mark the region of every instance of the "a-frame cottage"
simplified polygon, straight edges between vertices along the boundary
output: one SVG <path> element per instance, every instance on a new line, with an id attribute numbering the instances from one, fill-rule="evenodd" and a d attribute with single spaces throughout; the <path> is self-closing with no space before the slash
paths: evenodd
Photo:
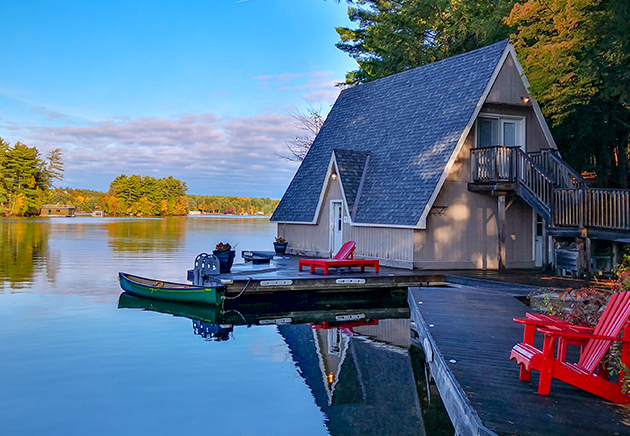
<path id="1" fill-rule="evenodd" d="M 357 255 L 379 259 L 382 265 L 424 269 L 470 269 L 531 268 L 552 261 L 545 255 L 550 252 L 546 230 L 553 222 L 553 192 L 558 188 L 579 188 L 583 180 L 558 157 L 554 141 L 538 106 L 527 92 L 529 85 L 511 45 L 506 40 L 477 50 L 351 88 L 342 91 L 271 219 L 278 224 L 278 234 L 288 240 L 290 253 L 306 256 L 329 257 L 347 240 L 357 241 Z M 576 230 L 576 237 L 585 237 L 583 226 Z"/>

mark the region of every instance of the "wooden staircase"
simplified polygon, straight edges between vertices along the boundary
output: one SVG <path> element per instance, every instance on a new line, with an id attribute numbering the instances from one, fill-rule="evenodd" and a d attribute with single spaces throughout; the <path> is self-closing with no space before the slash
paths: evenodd
<path id="1" fill-rule="evenodd" d="M 591 239 L 630 243 L 630 190 L 590 188 L 582 177 L 558 156 L 550 151 L 527 154 L 519 147 L 497 147 L 471 149 L 471 181 L 468 186 L 472 192 L 489 192 L 498 197 L 499 245 L 499 269 L 505 268 L 505 246 L 506 232 L 505 225 L 506 197 L 517 195 L 533 208 L 546 222 L 545 234 L 549 236 L 575 238 L 579 251 L 558 249 L 554 251 L 556 268 L 565 268 L 590 275 L 591 253 Z M 569 264 L 567 268 L 559 264 Z"/>
<path id="2" fill-rule="evenodd" d="M 519 147 L 498 147 L 471 149 L 471 182 L 468 188 L 473 191 L 488 191 L 517 194 L 533 208 L 548 224 L 549 234 L 560 236 L 591 237 L 616 241 L 630 242 L 630 190 L 590 188 L 582 177 L 557 155 L 549 151 L 527 154 Z"/>

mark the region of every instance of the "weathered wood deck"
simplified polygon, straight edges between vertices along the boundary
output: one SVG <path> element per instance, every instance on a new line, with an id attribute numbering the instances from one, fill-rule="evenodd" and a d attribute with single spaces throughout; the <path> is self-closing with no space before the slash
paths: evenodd
<path id="1" fill-rule="evenodd" d="M 281 299 L 290 292 L 294 296 L 334 295 L 338 293 L 402 289 L 409 287 L 408 302 L 418 336 L 416 342 L 432 354 L 429 364 L 444 403 L 459 435 L 512 435 L 529 436 L 558 435 L 576 436 L 607 435 L 630 435 L 630 407 L 615 405 L 554 379 L 550 396 L 537 395 L 538 376 L 535 372 L 530 383 L 518 380 L 519 367 L 508 358 L 512 346 L 522 339 L 522 326 L 512 321 L 513 317 L 523 317 L 528 308 L 517 299 L 540 287 L 580 287 L 588 282 L 572 279 L 547 277 L 527 271 L 514 271 L 504 275 L 494 272 L 441 271 L 437 272 L 382 268 L 379 273 L 342 269 L 325 276 L 322 272 L 298 271 L 298 256 L 270 256 L 270 263 L 236 263 L 231 273 L 219 276 L 226 283 L 227 297 L 242 295 L 266 302 L 270 293 Z M 505 282 L 530 283 L 534 286 Z M 283 313 L 276 316 L 289 317 Z"/>
<path id="2" fill-rule="evenodd" d="M 410 289 L 408 300 L 419 337 L 417 341 L 433 357 L 429 364 L 443 400 L 459 435 L 487 434 L 532 436 L 553 435 L 630 435 L 630 408 L 613 404 L 557 380 L 553 381 L 550 396 L 537 395 L 538 374 L 534 372 L 531 382 L 519 381 L 519 366 L 509 358 L 511 347 L 522 339 L 522 326 L 512 321 L 513 317 L 523 317 L 528 308 L 514 297 L 525 295 L 535 288 L 477 280 L 477 287 L 462 285 L 455 287 Z"/>
<path id="3" fill-rule="evenodd" d="M 315 292 L 347 292 L 380 289 L 403 288 L 429 283 L 444 283 L 444 275 L 423 271 L 413 271 L 381 267 L 379 274 L 369 271 L 361 272 L 359 268 L 340 268 L 325 275 L 320 269 L 313 273 L 308 270 L 300 272 L 298 268 L 299 256 L 282 255 L 284 256 L 272 256 L 269 263 L 257 263 L 251 262 L 235 264 L 230 273 L 218 276 L 226 286 L 226 296 L 233 297 L 242 293 L 246 294 L 314 291 Z"/>

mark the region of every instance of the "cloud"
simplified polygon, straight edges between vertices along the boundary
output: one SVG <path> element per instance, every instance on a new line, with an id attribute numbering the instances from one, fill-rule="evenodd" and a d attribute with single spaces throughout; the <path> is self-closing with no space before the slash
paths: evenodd
<path id="1" fill-rule="evenodd" d="M 309 101 L 316 101 L 333 103 L 339 94 L 340 90 L 334 86 L 338 83 L 333 79 L 333 73 L 326 71 L 317 71 L 306 73 L 285 73 L 277 75 L 265 75 L 254 77 L 253 79 L 261 89 L 285 92 L 297 93 L 305 99 Z"/>
<path id="2" fill-rule="evenodd" d="M 32 112 L 45 116 L 46 121 L 59 120 L 70 121 L 68 117 L 64 114 L 54 111 L 49 110 L 41 106 L 33 107 L 31 109 Z"/>
<path id="3" fill-rule="evenodd" d="M 139 174 L 160 177 L 172 176 L 186 182 L 190 193 L 204 194 L 281 197 L 296 168 L 296 164 L 284 161 L 275 154 L 285 152 L 284 141 L 297 133 L 290 114 L 268 114 L 248 117 L 220 118 L 210 113 L 200 114 L 185 113 L 173 118 L 144 117 L 132 119 L 123 117 L 77 126 L 11 126 L 13 132 L 18 131 L 24 143 L 36 147 L 43 153 L 57 147 L 62 147 L 65 172 L 64 186 L 105 191 L 115 176 L 122 174 Z M 9 129 L 9 125 L 1 125 L 2 129 Z"/>

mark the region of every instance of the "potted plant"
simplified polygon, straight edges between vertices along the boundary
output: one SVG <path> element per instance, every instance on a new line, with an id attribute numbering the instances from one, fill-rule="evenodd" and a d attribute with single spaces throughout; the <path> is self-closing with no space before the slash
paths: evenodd
<path id="1" fill-rule="evenodd" d="M 285 254 L 285 253 L 288 243 L 285 238 L 281 237 L 275 237 L 274 247 L 276 254 Z"/>
<path id="2" fill-rule="evenodd" d="M 213 254 L 219 259 L 220 265 L 220 273 L 229 273 L 233 264 L 235 252 L 232 247 L 229 243 L 225 243 L 219 242 L 216 246 Z"/>

